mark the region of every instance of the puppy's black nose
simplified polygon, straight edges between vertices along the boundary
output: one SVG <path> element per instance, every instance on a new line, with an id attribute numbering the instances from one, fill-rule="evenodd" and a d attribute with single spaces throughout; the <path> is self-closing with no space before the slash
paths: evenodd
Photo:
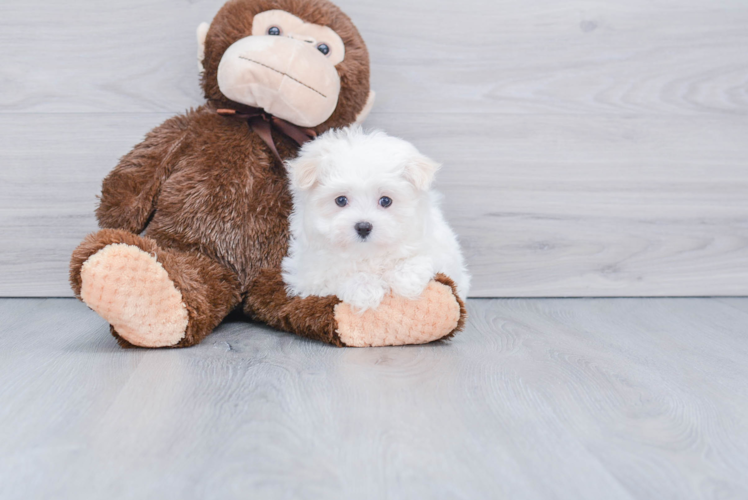
<path id="1" fill-rule="evenodd" d="M 370 234 L 373 227 L 371 223 L 367 222 L 357 222 L 354 227 L 359 236 L 364 239 Z"/>

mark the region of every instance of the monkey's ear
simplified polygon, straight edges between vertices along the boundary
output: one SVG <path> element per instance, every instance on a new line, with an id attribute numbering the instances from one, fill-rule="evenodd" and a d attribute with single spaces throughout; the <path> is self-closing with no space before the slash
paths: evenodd
<path id="1" fill-rule="evenodd" d="M 354 124 L 361 125 L 368 116 L 373 107 L 375 101 L 376 93 L 372 90 L 370 90 L 367 100 L 363 108 L 356 117 Z"/>
<path id="2" fill-rule="evenodd" d="M 423 191 L 428 190 L 432 183 L 436 172 L 441 166 L 429 158 L 419 154 L 408 161 L 405 168 L 405 176 L 417 189 Z"/>
<path id="3" fill-rule="evenodd" d="M 286 166 L 290 176 L 291 186 L 296 189 L 303 191 L 309 189 L 317 182 L 320 168 L 320 160 L 317 154 L 303 154 L 297 158 L 286 162 Z"/>
<path id="4" fill-rule="evenodd" d="M 204 72 L 204 68 L 203 63 L 205 55 L 205 43 L 210 24 L 205 21 L 198 26 L 197 31 L 197 35 L 198 49 L 197 53 L 198 65 L 198 69 L 201 76 Z"/>

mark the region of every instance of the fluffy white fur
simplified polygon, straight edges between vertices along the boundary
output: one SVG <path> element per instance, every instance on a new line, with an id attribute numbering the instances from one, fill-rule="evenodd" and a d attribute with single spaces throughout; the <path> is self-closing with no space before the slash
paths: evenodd
<path id="1" fill-rule="evenodd" d="M 291 237 L 289 255 L 283 261 L 283 276 L 290 295 L 335 295 L 360 311 L 377 307 L 388 291 L 413 300 L 419 296 L 436 273 L 443 273 L 455 281 L 460 297 L 466 298 L 470 281 L 456 236 L 446 222 L 439 208 L 439 194 L 429 189 L 438 165 L 418 152 L 412 144 L 380 132 L 364 133 L 359 126 L 330 131 L 303 146 L 298 157 L 287 163 L 295 207 L 290 219 Z M 360 222 L 372 224 L 370 235 L 363 239 L 354 226 Z M 393 202 L 386 208 L 380 204 L 382 197 L 389 197 Z M 344 196 L 348 203 L 341 208 L 335 201 Z"/>

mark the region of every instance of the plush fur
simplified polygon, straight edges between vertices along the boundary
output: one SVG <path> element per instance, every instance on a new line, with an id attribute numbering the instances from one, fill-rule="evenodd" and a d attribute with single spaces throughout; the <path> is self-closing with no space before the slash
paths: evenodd
<path id="1" fill-rule="evenodd" d="M 446 222 L 438 206 L 439 194 L 429 189 L 438 165 L 418 152 L 412 144 L 380 132 L 365 134 L 359 126 L 328 132 L 303 147 L 298 157 L 288 162 L 294 205 L 291 221 L 291 241 L 289 254 L 283 261 L 283 276 L 290 293 L 300 297 L 334 295 L 360 311 L 377 308 L 388 292 L 412 300 L 418 299 L 436 273 L 444 273 L 456 282 L 459 296 L 464 299 L 468 291 L 470 279 L 455 235 Z"/>
<path id="2" fill-rule="evenodd" d="M 104 181 L 97 216 L 102 230 L 87 237 L 72 255 L 70 274 L 72 288 L 81 299 L 81 270 L 86 261 L 110 245 L 125 244 L 154 256 L 182 297 L 189 319 L 184 336 L 175 344 L 157 344 L 166 347 L 182 347 L 197 344 L 234 309 L 240 306 L 249 317 L 297 334 L 341 346 L 340 327 L 336 319 L 336 306 L 341 302 L 335 297 L 288 297 L 279 271 L 288 247 L 291 198 L 284 170 L 274 167 L 274 158 L 268 146 L 240 118 L 219 116 L 214 108 L 236 106 L 220 93 L 215 77 L 222 54 L 234 41 L 251 34 L 254 14 L 280 8 L 307 21 L 331 27 L 339 34 L 346 46 L 345 60 L 337 66 L 341 82 L 339 102 L 334 114 L 316 129 L 318 133 L 351 124 L 366 105 L 369 94 L 369 63 L 365 44 L 349 18 L 327 0 L 231 0 L 218 12 L 205 37 L 203 88 L 209 103 L 169 120 L 150 132 L 142 142 L 126 155 Z M 299 146 L 276 132 L 276 142 L 280 155 L 286 159 L 294 157 Z M 433 339 L 454 333 L 447 322 L 436 327 Z M 111 276 L 95 284 L 100 290 L 118 286 Z M 121 345 L 154 345 L 126 339 L 112 328 Z M 124 259 L 139 252 L 121 253 L 117 258 Z M 97 261 L 109 256 L 100 253 Z M 463 302 L 451 296 L 448 301 Z"/>
<path id="3" fill-rule="evenodd" d="M 358 114 L 363 108 L 369 95 L 369 57 L 365 43 L 349 17 L 328 0 L 232 0 L 225 4 L 212 23 L 207 34 L 203 65 L 205 70 L 202 79 L 202 85 L 206 98 L 222 107 L 232 107 L 232 103 L 219 90 L 217 77 L 219 64 L 222 56 L 234 42 L 252 33 L 252 20 L 256 14 L 270 10 L 278 9 L 286 11 L 307 22 L 329 27 L 338 34 L 345 44 L 345 60 L 336 66 L 341 80 L 341 88 L 336 109 L 331 117 L 316 130 L 320 133 L 332 128 L 344 127 L 355 122 Z"/>

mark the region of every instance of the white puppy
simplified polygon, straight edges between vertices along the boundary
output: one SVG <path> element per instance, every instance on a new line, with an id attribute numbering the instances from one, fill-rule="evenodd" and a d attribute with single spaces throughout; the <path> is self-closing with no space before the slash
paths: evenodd
<path id="1" fill-rule="evenodd" d="M 447 224 L 438 206 L 439 194 L 429 188 L 439 165 L 422 155 L 409 142 L 378 132 L 366 134 L 357 126 L 328 132 L 303 146 L 298 157 L 288 162 L 294 206 L 290 220 L 291 236 L 289 254 L 282 263 L 284 280 L 291 295 L 335 295 L 359 311 L 377 307 L 388 291 L 410 299 L 418 298 L 436 273 L 443 273 L 455 281 L 460 298 L 466 298 L 470 281 L 455 234 Z"/>

